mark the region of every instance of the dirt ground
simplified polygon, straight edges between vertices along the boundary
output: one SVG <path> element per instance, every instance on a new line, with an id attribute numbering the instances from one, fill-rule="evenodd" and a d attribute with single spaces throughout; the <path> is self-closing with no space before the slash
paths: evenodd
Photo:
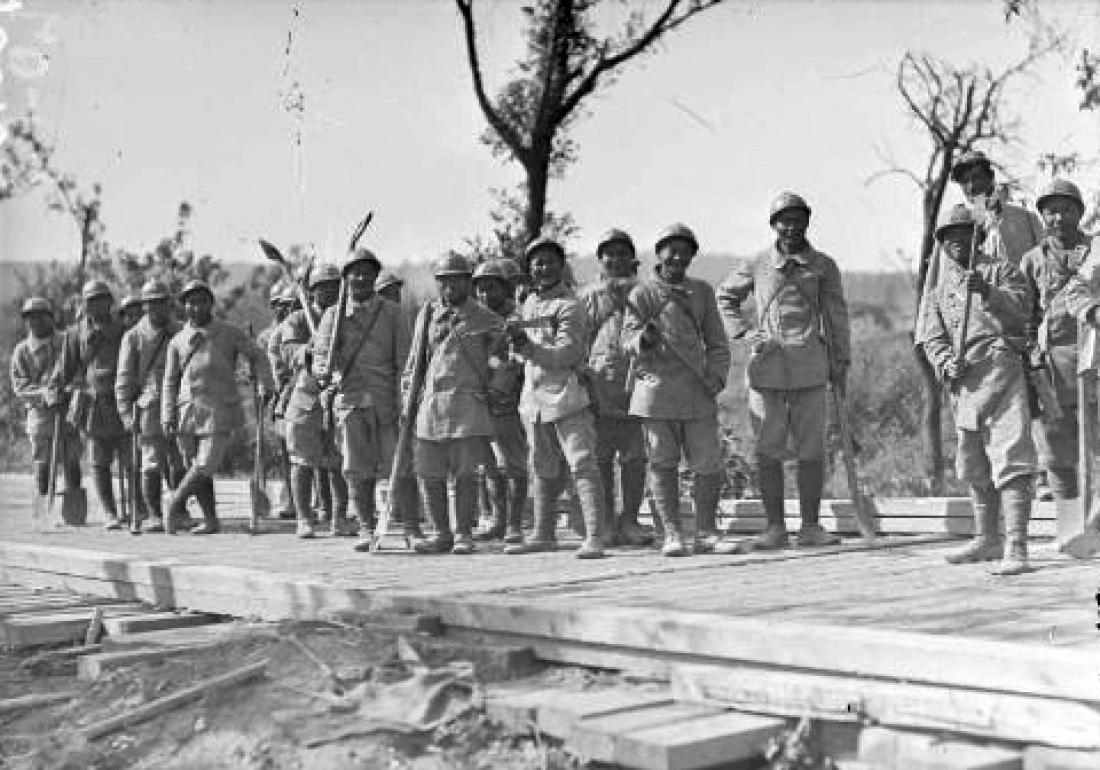
<path id="1" fill-rule="evenodd" d="M 191 652 L 161 663 L 145 663 L 117 669 L 95 683 L 76 680 L 74 663 L 49 658 L 40 651 L 0 653 L 0 700 L 35 693 L 73 691 L 72 701 L 0 716 L 0 768 L 335 768 L 412 768 L 419 770 L 454 768 L 578 768 L 578 760 L 540 737 L 509 735 L 487 720 L 477 698 L 484 685 L 519 676 L 537 684 L 583 689 L 614 685 L 615 676 L 578 669 L 540 669 L 536 663 L 518 667 L 495 651 L 440 638 L 396 632 L 350 621 L 338 624 L 304 623 L 252 626 L 224 646 L 198 653 Z M 351 736 L 317 745 L 317 730 L 336 717 L 324 696 L 407 679 L 412 671 L 401 636 L 431 670 L 462 660 L 472 661 L 474 686 L 469 710 L 433 730 L 403 733 L 386 731 Z M 211 694 L 144 722 L 88 742 L 79 730 L 200 681 L 260 660 L 268 661 L 265 677 Z M 294 636 L 339 675 L 337 683 L 289 637 Z"/>

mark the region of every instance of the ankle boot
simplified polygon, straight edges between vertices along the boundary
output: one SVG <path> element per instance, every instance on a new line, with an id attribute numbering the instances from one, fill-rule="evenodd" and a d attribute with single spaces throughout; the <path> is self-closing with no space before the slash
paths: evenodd
<path id="1" fill-rule="evenodd" d="M 190 519 L 186 505 L 188 500 L 192 497 L 198 497 L 199 489 L 203 483 L 203 476 L 197 471 L 193 469 L 186 472 L 175 489 L 170 500 L 166 524 L 166 532 L 170 535 L 190 526 Z"/>
<path id="2" fill-rule="evenodd" d="M 976 532 L 976 536 L 965 546 L 947 555 L 944 559 L 950 564 L 961 564 L 1002 559 L 1004 549 L 1004 545 L 1000 530 L 1001 500 L 997 491 L 991 485 L 987 487 L 971 487 L 971 494 Z"/>
<path id="3" fill-rule="evenodd" d="M 356 552 L 366 552 L 370 550 L 376 523 L 375 489 L 377 480 L 373 478 L 357 479 L 353 482 L 349 481 L 349 513 L 357 520 L 359 528 L 357 541 L 353 548 Z"/>
<path id="4" fill-rule="evenodd" d="M 797 537 L 797 544 L 801 547 L 818 547 L 839 544 L 840 537 L 826 532 L 819 522 L 820 506 L 824 481 L 824 462 L 820 460 L 804 461 L 798 463 L 797 481 L 799 496 L 801 527 Z"/>
<path id="5" fill-rule="evenodd" d="M 528 482 L 528 477 L 516 475 L 508 478 L 506 532 L 504 539 L 505 544 L 510 545 L 522 544 L 524 539 L 523 532 L 523 517 L 527 502 Z"/>
<path id="6" fill-rule="evenodd" d="M 334 537 L 347 537 L 356 535 L 354 523 L 348 517 L 349 495 L 349 488 L 346 480 L 338 469 L 330 469 L 329 478 L 333 508 L 333 513 L 330 528 L 330 535 Z"/>
<path id="7" fill-rule="evenodd" d="M 620 468 L 620 487 L 622 502 L 622 513 L 617 522 L 618 540 L 624 544 L 631 546 L 649 546 L 653 540 L 653 534 L 638 524 L 638 516 L 645 493 L 645 483 L 646 465 L 644 461 L 624 463 Z"/>
<path id="8" fill-rule="evenodd" d="M 1029 571 L 1027 543 L 1029 522 L 1031 511 L 1033 492 L 1030 479 L 1025 476 L 1017 476 L 1010 480 L 1000 491 L 1001 506 L 1007 523 L 1008 537 L 1007 547 L 1000 563 L 991 570 L 992 574 L 1004 576 L 1020 574 Z"/>
<path id="9" fill-rule="evenodd" d="M 415 552 L 423 554 L 437 554 L 449 552 L 454 546 L 454 537 L 452 533 L 449 519 L 447 482 L 443 479 L 435 479 L 417 478 L 420 497 L 435 528 L 435 533 L 430 537 L 417 541 L 414 545 Z M 476 505 L 476 485 L 473 489 L 473 500 Z"/>
<path id="10" fill-rule="evenodd" d="M 587 559 L 602 558 L 604 554 L 604 538 L 606 515 L 604 508 L 605 496 L 599 475 L 575 477 L 575 485 L 587 534 L 579 550 L 576 554 L 577 558 Z"/>
<path id="11" fill-rule="evenodd" d="M 334 503 L 331 476 L 336 475 L 337 471 L 318 467 L 315 473 L 317 492 L 321 505 L 320 515 L 315 518 L 316 523 L 323 525 L 331 522 L 334 515 Z"/>
<path id="12" fill-rule="evenodd" d="M 693 497 L 697 526 L 694 548 L 695 553 L 711 553 L 718 540 L 717 515 L 717 509 L 723 483 L 725 479 L 723 474 L 696 474 L 694 478 Z"/>
<path id="13" fill-rule="evenodd" d="M 684 544 L 681 521 L 678 471 L 676 468 L 662 469 L 649 468 L 650 487 L 664 531 L 664 542 L 662 548 L 662 555 L 670 557 L 678 557 L 690 555 Z"/>
<path id="14" fill-rule="evenodd" d="M 556 533 L 557 505 L 564 481 L 562 478 L 550 479 L 536 477 L 533 484 L 534 521 L 533 534 L 525 543 L 506 546 L 504 550 L 505 554 L 517 554 L 553 551 L 557 549 Z"/>
<path id="15" fill-rule="evenodd" d="M 759 483 L 766 517 L 766 527 L 763 533 L 752 541 L 753 550 L 778 550 L 788 547 L 788 536 L 785 524 L 784 495 L 784 478 L 782 461 L 758 456 L 757 462 Z"/>
<path id="16" fill-rule="evenodd" d="M 117 530 L 122 528 L 123 523 L 119 517 L 117 511 L 113 488 L 113 479 L 110 465 L 94 465 L 92 469 L 93 482 L 96 494 L 106 519 L 105 528 L 109 530 Z"/>
<path id="17" fill-rule="evenodd" d="M 472 531 L 478 517 L 478 480 L 476 476 L 463 476 L 455 479 L 455 489 L 454 493 L 455 507 L 455 533 L 452 553 L 460 555 L 472 554 L 475 550 Z M 497 501 L 493 500 L 494 508 Z M 491 487 L 490 492 L 495 491 Z"/>
<path id="18" fill-rule="evenodd" d="M 506 532 L 508 492 L 507 478 L 494 468 L 486 472 L 484 478 L 491 516 L 491 525 L 487 528 L 479 530 L 474 536 L 474 540 L 483 541 L 497 540 L 503 538 Z"/>
<path id="19" fill-rule="evenodd" d="M 291 493 L 297 515 L 297 536 L 302 539 L 311 539 L 315 537 L 314 513 L 312 506 L 312 498 L 314 486 L 314 476 L 313 467 L 296 463 L 291 466 Z"/>
<path id="20" fill-rule="evenodd" d="M 160 472 L 156 470 L 144 470 L 141 475 L 141 484 L 144 498 L 151 517 L 149 526 L 144 531 L 151 533 L 160 533 L 165 531 L 161 496 L 162 492 L 162 481 Z"/>
<path id="21" fill-rule="evenodd" d="M 203 514 L 203 522 L 191 530 L 192 535 L 204 535 L 215 534 L 220 531 L 220 524 L 216 514 L 216 499 L 213 479 L 205 475 L 200 475 L 200 480 L 197 485 L 196 497 Z"/>

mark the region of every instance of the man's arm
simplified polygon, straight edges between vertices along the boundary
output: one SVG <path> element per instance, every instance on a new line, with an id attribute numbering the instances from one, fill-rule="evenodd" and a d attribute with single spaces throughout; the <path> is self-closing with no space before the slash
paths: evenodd
<path id="1" fill-rule="evenodd" d="M 128 430 L 132 430 L 132 417 L 133 405 L 139 395 L 142 383 L 138 382 L 140 363 L 140 357 L 136 335 L 128 332 L 123 336 L 120 348 L 115 384 L 115 393 L 119 414 L 123 424 Z"/>
<path id="2" fill-rule="evenodd" d="M 13 392 L 26 408 L 36 408 L 44 406 L 45 386 L 35 381 L 32 362 L 29 349 L 22 344 L 18 344 L 11 359 L 10 372 Z"/>
<path id="3" fill-rule="evenodd" d="M 557 303 L 553 314 L 557 329 L 549 342 L 537 342 L 530 338 L 517 350 L 520 355 L 543 369 L 555 369 L 578 368 L 586 360 L 588 332 L 587 315 L 584 305 L 575 298 Z"/>
<path id="4" fill-rule="evenodd" d="M 713 289 L 709 284 L 701 282 L 697 290 L 703 299 L 703 309 L 701 328 L 706 356 L 705 361 L 705 378 L 716 394 L 724 389 L 727 379 L 731 361 L 729 340 L 721 316 Z"/>
<path id="5" fill-rule="evenodd" d="M 821 310 L 825 318 L 826 330 L 829 335 L 828 343 L 831 353 L 833 369 L 847 370 L 850 365 L 851 357 L 849 312 L 843 289 L 841 274 L 836 262 L 830 258 L 825 261 L 820 289 Z"/>
<path id="6" fill-rule="evenodd" d="M 733 338 L 738 340 L 755 326 L 744 318 L 742 307 L 744 303 L 753 293 L 755 286 L 755 260 L 744 259 L 737 262 L 734 268 L 720 284 L 717 294 L 717 301 L 721 314 L 728 320 Z"/>
<path id="7" fill-rule="evenodd" d="M 177 346 L 173 343 L 174 339 L 168 343 L 164 376 L 162 384 L 161 413 L 161 424 L 167 434 L 175 433 L 177 426 L 179 384 L 182 376 L 181 363 Z"/>

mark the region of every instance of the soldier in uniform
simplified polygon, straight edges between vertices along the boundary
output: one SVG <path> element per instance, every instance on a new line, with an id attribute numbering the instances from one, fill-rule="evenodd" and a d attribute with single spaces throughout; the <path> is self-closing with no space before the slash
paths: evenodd
<path id="1" fill-rule="evenodd" d="M 354 548 L 358 551 L 368 551 L 375 523 L 375 489 L 377 479 L 388 475 L 396 444 L 400 377 L 409 350 L 409 333 L 398 306 L 378 296 L 374 288 L 382 265 L 369 249 L 358 248 L 346 257 L 340 270 L 347 287 L 348 302 L 336 336 L 338 306 L 326 310 L 312 344 L 313 369 L 321 384 L 335 389 L 331 399 L 324 397 L 332 406 L 337 450 L 342 459 L 342 472 L 348 486 L 349 512 L 359 520 L 359 539 Z M 335 344 L 336 349 L 332 372 L 327 369 L 330 349 Z"/>
<path id="2" fill-rule="evenodd" d="M 393 272 L 388 270 L 382 270 L 376 283 L 376 290 L 379 295 L 384 298 L 399 305 L 402 303 L 402 290 L 406 282 Z"/>
<path id="3" fill-rule="evenodd" d="M 316 522 L 312 507 L 312 497 L 315 473 L 322 491 L 322 501 L 328 500 L 332 510 L 331 535 L 336 536 L 350 536 L 356 533 L 347 518 L 348 488 L 340 470 L 341 464 L 331 432 L 326 425 L 320 386 L 311 370 L 311 325 L 307 312 L 316 326 L 327 309 L 336 305 L 342 278 L 339 268 L 334 265 L 318 265 L 311 270 L 309 278 L 310 306 L 290 313 L 276 334 L 280 339 L 282 350 L 278 358 L 288 364 L 292 372 L 292 389 L 283 414 L 288 451 L 291 463 L 291 481 L 294 504 L 298 514 L 297 534 L 301 538 L 314 538 Z"/>
<path id="4" fill-rule="evenodd" d="M 140 294 L 131 294 L 125 296 L 120 303 L 119 316 L 122 323 L 124 332 L 130 330 L 141 320 L 143 312 L 142 302 L 142 298 Z"/>
<path id="5" fill-rule="evenodd" d="M 161 499 L 163 477 L 181 478 L 184 469 L 168 467 L 179 462 L 178 453 L 168 451 L 168 441 L 161 427 L 161 395 L 169 342 L 181 328 L 172 317 L 169 291 L 163 283 L 153 280 L 142 286 L 141 297 L 144 307 L 144 315 L 136 325 L 124 334 L 121 344 L 115 390 L 120 416 L 128 432 L 137 431 L 140 450 L 140 484 L 135 486 L 135 498 L 151 516 L 147 532 L 164 532 L 164 520 Z M 137 528 L 140 533 L 142 512 Z"/>
<path id="6" fill-rule="evenodd" d="M 977 535 L 966 547 L 946 557 L 953 564 L 1002 559 L 994 574 L 1015 574 L 1027 570 L 1027 529 L 1031 511 L 1032 477 L 1036 470 L 1036 452 L 1031 433 L 1031 419 L 1022 354 L 1031 300 L 1024 275 L 1008 261 L 971 252 L 975 218 L 970 210 L 960 204 L 944 214 L 935 235 L 949 259 L 937 285 L 928 298 L 928 306 L 915 340 L 953 395 L 957 438 L 957 474 L 970 484 Z M 965 340 L 960 338 L 969 293 L 973 293 Z M 1006 552 L 1000 526 L 1002 510 L 1008 525 L 1009 543 Z"/>
<path id="7" fill-rule="evenodd" d="M 162 429 L 166 435 L 176 437 L 189 469 L 171 498 L 165 530 L 171 535 L 187 517 L 186 504 L 191 497 L 197 498 L 205 520 L 190 532 L 199 536 L 219 532 L 213 477 L 223 460 L 235 433 L 243 427 L 244 419 L 236 382 L 236 371 L 240 358 L 248 360 L 262 403 L 269 403 L 274 394 L 274 384 L 267 356 L 255 341 L 241 329 L 213 318 L 214 293 L 204 281 L 192 279 L 179 294 L 187 324 L 169 341 L 162 392 L 161 413 Z"/>
<path id="8" fill-rule="evenodd" d="M 27 336 L 16 345 L 12 355 L 10 373 L 13 393 L 23 404 L 27 412 L 26 429 L 30 443 L 36 488 L 40 496 L 49 493 L 51 455 L 55 418 L 60 405 L 47 405 L 47 395 L 50 379 L 58 363 L 64 338 L 55 328 L 53 311 L 48 300 L 40 297 L 31 297 L 23 303 L 21 314 L 27 329 Z M 60 457 L 64 473 L 66 489 L 79 490 L 81 483 L 78 437 L 71 433 L 63 443 L 67 453 Z M 62 419 L 62 431 L 69 431 L 67 423 Z"/>
<path id="9" fill-rule="evenodd" d="M 978 227 L 979 243 L 986 254 L 1009 261 L 1012 265 L 1017 266 L 1025 253 L 1037 246 L 1044 234 L 1043 224 L 1035 214 L 1020 206 L 1004 201 L 1001 193 L 996 190 L 995 172 L 987 156 L 982 151 L 971 151 L 962 155 L 954 164 L 951 174 L 952 180 L 959 185 L 971 208 Z"/>
<path id="10" fill-rule="evenodd" d="M 293 286 L 278 282 L 271 288 L 270 301 L 273 318 L 272 323 L 258 334 L 257 342 L 266 353 L 271 367 L 276 389 L 273 413 L 273 429 L 278 441 L 285 445 L 287 438 L 287 427 L 283 418 L 285 408 L 293 387 L 293 377 L 290 368 L 281 357 L 281 328 L 283 323 L 299 304 Z M 279 484 L 276 493 L 277 507 L 276 516 L 281 519 L 296 519 L 297 513 L 291 490 L 286 484 Z"/>
<path id="11" fill-rule="evenodd" d="M 493 425 L 491 448 L 495 464 L 487 467 L 486 477 L 492 513 L 492 523 L 489 529 L 476 533 L 475 539 L 483 540 L 504 539 L 505 544 L 521 544 L 523 540 L 523 514 L 527 499 L 529 446 L 519 410 L 520 395 L 523 387 L 523 363 L 510 355 L 506 338 L 499 337 L 495 342 L 489 358 L 490 374 L 489 378 L 488 403 Z M 518 319 L 518 308 L 513 296 L 512 272 L 508 266 L 516 264 L 510 260 L 497 259 L 484 262 L 477 267 L 473 275 L 474 292 L 481 304 L 505 322 Z"/>
<path id="12" fill-rule="evenodd" d="M 729 344 L 712 287 L 705 282 L 685 275 L 700 246 L 693 232 L 684 224 L 674 224 L 660 233 L 654 246 L 658 262 L 655 279 L 638 283 L 629 293 L 623 337 L 635 359 L 636 374 L 628 413 L 642 420 L 651 487 L 664 531 L 663 555 L 674 557 L 712 550 L 717 537 L 716 512 L 724 477 L 718 433 L 716 396 L 724 389 L 730 365 Z M 693 496 L 698 529 L 694 544 L 684 544 L 680 513 L 679 467 L 682 456 L 694 474 Z"/>
<path id="13" fill-rule="evenodd" d="M 121 321 L 111 313 L 113 298 L 109 287 L 103 281 L 91 280 L 83 288 L 84 316 L 65 333 L 64 346 L 52 382 L 52 391 L 48 396 L 50 403 L 63 403 L 66 394 L 71 394 L 69 402 L 69 421 L 87 440 L 96 494 L 107 519 L 106 528 L 112 530 L 122 529 L 123 523 L 118 514 L 112 482 L 112 463 L 118 458 L 120 473 L 129 472 L 130 460 L 125 431 L 118 412 L 114 389 L 120 345 L 123 331 Z"/>
<path id="14" fill-rule="evenodd" d="M 799 546 L 822 546 L 836 543 L 838 538 L 825 532 L 818 522 L 824 479 L 827 384 L 843 393 L 850 360 L 850 327 L 840 272 L 834 259 L 814 248 L 805 237 L 812 211 L 803 198 L 793 193 L 781 193 L 770 206 L 769 222 L 776 234 L 775 244 L 737 266 L 719 288 L 719 301 L 732 326 L 734 339 L 745 338 L 753 345 L 747 369 L 750 417 L 756 441 L 756 460 L 767 523 L 764 533 L 753 541 L 753 547 L 764 550 L 784 548 L 789 544 L 784 515 L 783 460 L 791 437 L 798 461 L 797 482 L 802 525 L 797 538 Z M 756 324 L 749 323 L 742 315 L 742 305 L 751 295 L 755 300 Z"/>
<path id="15" fill-rule="evenodd" d="M 556 240 L 543 236 L 532 241 L 525 251 L 533 288 L 523 303 L 520 322 L 512 321 L 507 326 L 514 354 L 526 362 L 520 411 L 528 425 L 534 483 L 534 533 L 526 543 L 506 546 L 505 553 L 520 553 L 556 550 L 556 503 L 572 472 L 586 530 L 585 538 L 577 555 L 580 559 L 604 557 L 602 538 L 607 526 L 603 492 L 596 455 L 596 434 L 590 399 L 579 377 L 587 356 L 587 318 L 584 305 L 563 282 L 566 264 L 565 250 Z"/>
<path id="16" fill-rule="evenodd" d="M 1078 498 L 1077 467 L 1079 461 L 1077 384 L 1078 338 L 1077 318 L 1071 305 L 1072 293 L 1071 278 L 1081 269 L 1092 250 L 1092 240 L 1080 230 L 1079 224 L 1084 211 L 1084 201 L 1077 186 L 1068 181 L 1054 180 L 1044 188 L 1037 201 L 1037 207 L 1044 222 L 1047 234 L 1040 244 L 1025 254 L 1020 265 L 1034 303 L 1031 309 L 1029 331 L 1035 334 L 1035 351 L 1050 377 L 1061 414 L 1044 413 L 1034 426 L 1040 465 L 1046 473 L 1054 499 L 1060 503 Z"/>
<path id="17" fill-rule="evenodd" d="M 638 283 L 636 249 L 630 235 L 623 230 L 612 228 L 602 235 L 596 246 L 596 255 L 601 267 L 600 277 L 583 291 L 589 326 L 589 351 L 586 375 L 596 414 L 597 453 L 609 522 L 614 522 L 609 534 L 613 543 L 639 546 L 651 543 L 653 538 L 639 526 L 637 518 L 644 494 L 646 469 L 645 442 L 641 419 L 629 413 L 631 390 L 631 359 L 623 345 L 622 332 L 627 312 L 627 297 Z M 615 520 L 615 462 L 618 457 L 622 514 Z"/>
<path id="18" fill-rule="evenodd" d="M 493 313 L 476 302 L 471 295 L 473 269 L 463 256 L 451 253 L 437 261 L 432 270 L 440 296 L 421 307 L 413 336 L 417 344 L 408 360 L 404 375 L 405 399 L 415 398 L 418 404 L 415 428 L 414 460 L 421 497 L 435 528 L 434 536 L 414 543 L 417 553 L 440 553 L 471 554 L 474 550 L 472 529 L 477 517 L 477 470 L 489 457 L 489 442 L 494 430 L 488 404 L 490 352 L 501 335 L 499 320 Z M 447 477 L 454 479 L 455 530 L 452 534 L 448 512 Z M 423 386 L 419 393 L 408 392 L 418 366 L 424 365 Z M 419 345 L 425 344 L 424 362 L 419 361 Z"/>

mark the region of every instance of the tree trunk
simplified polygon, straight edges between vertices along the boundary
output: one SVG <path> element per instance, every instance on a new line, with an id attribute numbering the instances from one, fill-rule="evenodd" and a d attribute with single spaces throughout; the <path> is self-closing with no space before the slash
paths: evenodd
<path id="1" fill-rule="evenodd" d="M 930 486 L 930 495 L 938 497 L 944 495 L 946 488 L 943 450 L 942 419 L 943 393 L 934 369 L 920 348 L 913 348 L 921 378 L 922 406 L 920 426 L 920 438 L 925 464 L 925 473 Z M 918 275 L 916 325 L 920 324 L 920 309 L 932 260 L 937 258 L 934 236 L 935 224 L 942 198 L 942 192 L 938 195 L 933 192 L 925 201 L 925 225 L 922 239 L 920 267 Z"/>
<path id="2" fill-rule="evenodd" d="M 545 217 L 549 176 L 549 152 L 545 154 L 536 153 L 539 157 L 529 165 L 525 166 L 526 174 L 528 203 L 525 218 L 525 234 L 527 242 L 535 238 L 540 234 Z"/>

